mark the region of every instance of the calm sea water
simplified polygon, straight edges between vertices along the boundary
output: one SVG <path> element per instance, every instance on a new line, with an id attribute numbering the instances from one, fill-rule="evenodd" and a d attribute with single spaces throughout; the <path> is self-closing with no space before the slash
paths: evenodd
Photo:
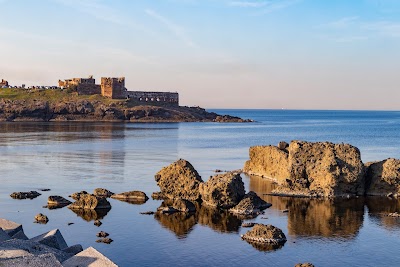
<path id="1" fill-rule="evenodd" d="M 112 209 L 106 213 L 96 213 L 76 214 L 67 208 L 52 210 L 43 208 L 49 195 L 60 195 L 65 197 L 74 192 L 102 187 L 118 193 L 133 190 L 141 190 L 149 195 L 158 189 L 154 180 L 154 174 L 163 167 L 180 158 L 188 159 L 206 180 L 217 169 L 230 170 L 242 168 L 248 157 L 248 147 L 255 145 L 276 144 L 282 140 L 332 141 L 350 143 L 360 148 L 364 162 L 383 159 L 391 157 L 400 158 L 400 112 L 348 111 L 233 110 L 216 110 L 217 112 L 257 120 L 248 124 L 187 123 L 149 124 L 91 123 L 0 123 L 0 216 L 23 224 L 26 234 L 31 237 L 56 228 L 60 229 L 69 245 L 80 243 L 85 247 L 93 246 L 121 266 L 293 266 L 299 262 L 312 262 L 318 266 L 398 266 L 398 249 L 400 245 L 400 220 L 383 216 L 387 212 L 399 211 L 400 202 L 381 198 L 338 200 L 309 200 L 263 196 L 265 200 L 273 204 L 264 215 L 250 221 L 274 225 L 282 229 L 288 238 L 288 242 L 282 247 L 273 249 L 254 247 L 239 238 L 249 229 L 241 228 L 242 220 L 226 213 L 221 213 L 203 208 L 194 215 L 152 216 L 140 215 L 139 212 L 154 210 L 162 203 L 151 199 L 141 206 L 110 199 Z M 247 190 L 254 190 L 260 195 L 270 192 L 274 185 L 260 178 L 242 176 Z M 33 200 L 13 200 L 8 195 L 15 191 L 35 190 L 48 187 L 52 190 Z M 96 243 L 96 233 L 101 230 L 108 232 L 114 241 L 111 245 Z M 33 217 L 40 212 L 46 214 L 50 220 L 46 225 L 33 224 Z M 92 224 L 95 218 L 102 218 L 103 225 L 99 228 Z M 286 207 L 290 213 L 281 213 Z"/>

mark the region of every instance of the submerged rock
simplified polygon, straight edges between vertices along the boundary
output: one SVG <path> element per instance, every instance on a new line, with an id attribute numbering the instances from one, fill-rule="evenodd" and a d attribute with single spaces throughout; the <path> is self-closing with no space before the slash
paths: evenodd
<path id="1" fill-rule="evenodd" d="M 381 196 L 396 195 L 400 194 L 400 159 L 394 159 L 390 158 L 385 160 L 366 164 L 367 168 L 367 173 L 366 182 L 367 184 L 366 195 L 377 196 Z"/>
<path id="2" fill-rule="evenodd" d="M 181 159 L 168 166 L 163 168 L 155 175 L 155 179 L 157 184 L 160 188 L 162 195 L 166 198 L 172 199 L 177 198 L 186 199 L 190 201 L 196 201 L 200 199 L 199 185 L 203 182 L 199 174 L 189 162 L 183 159 Z"/>
<path id="3" fill-rule="evenodd" d="M 221 208 L 230 208 L 238 204 L 245 194 L 244 184 L 243 183 L 240 175 L 229 172 L 230 173 L 216 175 L 212 177 L 205 183 L 200 184 L 200 193 L 204 204 L 209 206 Z"/>
<path id="4" fill-rule="evenodd" d="M 231 212 L 239 215 L 250 216 L 255 216 L 261 213 L 261 211 L 268 208 L 272 206 L 272 204 L 268 203 L 259 197 L 255 192 L 251 191 L 249 193 L 245 195 L 243 199 L 239 202 L 239 204 L 229 210 Z"/>
<path id="5" fill-rule="evenodd" d="M 93 193 L 95 196 L 108 198 L 112 196 L 113 194 L 114 196 L 114 193 L 106 189 L 102 188 L 96 188 Z"/>
<path id="6" fill-rule="evenodd" d="M 36 215 L 34 219 L 36 220 L 33 222 L 37 223 L 42 224 L 47 224 L 47 223 L 49 220 L 47 216 L 41 213 L 40 213 Z"/>
<path id="7" fill-rule="evenodd" d="M 110 235 L 106 232 L 102 231 L 98 233 L 95 235 L 98 237 L 100 237 L 104 238 Z"/>
<path id="8" fill-rule="evenodd" d="M 113 239 L 109 238 L 101 238 L 95 241 L 98 243 L 100 243 L 111 244 L 113 241 Z"/>
<path id="9" fill-rule="evenodd" d="M 282 230 L 272 225 L 256 224 L 252 229 L 242 236 L 242 240 L 243 239 L 249 242 L 263 243 L 274 244 L 282 244 L 286 242 L 286 237 Z"/>
<path id="10" fill-rule="evenodd" d="M 14 199 L 33 199 L 41 195 L 41 194 L 36 191 L 31 191 L 27 192 L 13 192 L 10 196 Z"/>
<path id="11" fill-rule="evenodd" d="M 94 225 L 98 227 L 102 225 L 102 222 L 100 220 L 96 219 L 94 222 Z"/>

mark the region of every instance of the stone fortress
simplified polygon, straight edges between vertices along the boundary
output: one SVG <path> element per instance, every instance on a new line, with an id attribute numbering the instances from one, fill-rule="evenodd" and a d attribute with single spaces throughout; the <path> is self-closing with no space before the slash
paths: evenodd
<path id="1" fill-rule="evenodd" d="M 136 91 L 128 91 L 125 86 L 125 77 L 114 78 L 110 77 L 102 77 L 100 85 L 96 84 L 92 75 L 87 78 L 75 78 L 63 80 L 59 80 L 58 85 L 62 88 L 75 88 L 79 95 L 92 95 L 101 94 L 102 96 L 114 99 L 133 99 L 139 102 L 156 102 L 167 103 L 173 105 L 179 106 L 179 94 L 176 92 L 158 92 Z"/>

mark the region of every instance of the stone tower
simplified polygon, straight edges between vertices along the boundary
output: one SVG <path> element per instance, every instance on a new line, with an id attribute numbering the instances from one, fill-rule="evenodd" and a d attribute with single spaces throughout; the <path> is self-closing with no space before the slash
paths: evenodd
<path id="1" fill-rule="evenodd" d="M 106 77 L 102 77 L 101 80 L 101 94 L 106 97 L 108 97 L 114 99 L 123 99 L 127 97 L 127 95 L 125 85 L 125 77 L 115 78 Z"/>

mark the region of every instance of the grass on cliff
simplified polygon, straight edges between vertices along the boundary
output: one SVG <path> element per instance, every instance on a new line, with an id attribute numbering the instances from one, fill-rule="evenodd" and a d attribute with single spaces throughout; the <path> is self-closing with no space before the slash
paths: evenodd
<path id="1" fill-rule="evenodd" d="M 72 101 L 87 100 L 91 102 L 98 101 L 108 105 L 113 103 L 119 106 L 124 106 L 129 108 L 142 105 L 155 106 L 168 106 L 164 103 L 150 102 L 139 102 L 133 99 L 128 100 L 124 99 L 123 100 L 113 99 L 107 98 L 100 95 L 79 95 L 75 92 L 71 92 L 67 90 L 55 89 L 46 89 L 34 90 L 19 88 L 0 88 L 0 99 L 17 100 L 23 100 L 30 101 L 34 100 L 47 101 L 50 103 L 71 102 Z"/>

